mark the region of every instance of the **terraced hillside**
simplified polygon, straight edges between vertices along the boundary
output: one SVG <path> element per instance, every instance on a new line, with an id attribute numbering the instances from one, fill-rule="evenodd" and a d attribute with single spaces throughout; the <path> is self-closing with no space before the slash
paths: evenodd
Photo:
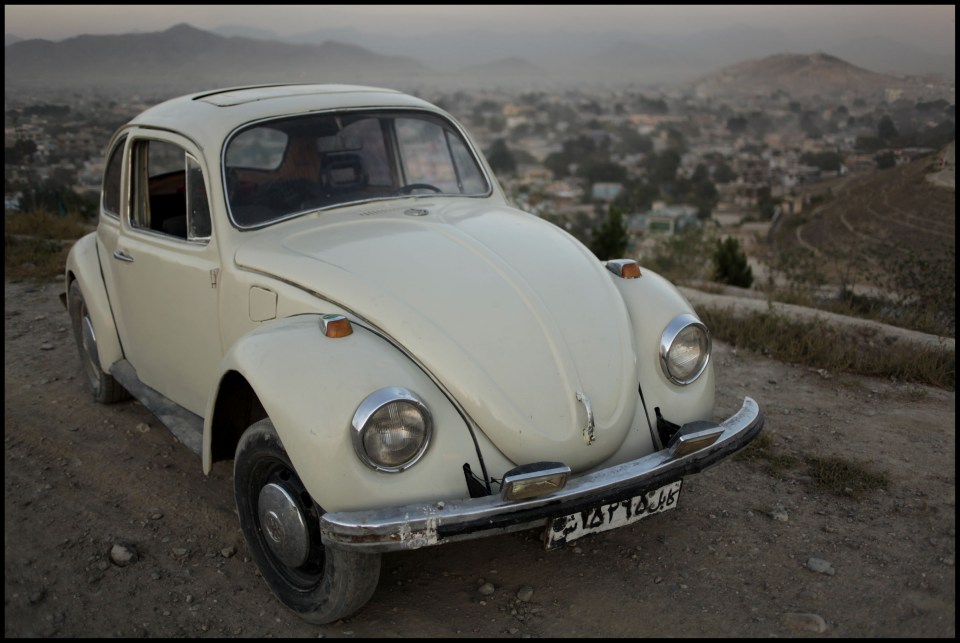
<path id="1" fill-rule="evenodd" d="M 956 237 L 955 189 L 932 183 L 927 176 L 940 169 L 939 155 L 919 159 L 899 166 L 842 182 L 817 206 L 787 217 L 778 225 L 773 240 L 773 253 L 781 258 L 781 267 L 795 279 L 829 284 L 898 305 L 891 314 L 902 317 L 922 315 L 929 322 L 946 326 L 939 329 L 920 329 L 953 335 L 955 323 L 955 245 Z"/>

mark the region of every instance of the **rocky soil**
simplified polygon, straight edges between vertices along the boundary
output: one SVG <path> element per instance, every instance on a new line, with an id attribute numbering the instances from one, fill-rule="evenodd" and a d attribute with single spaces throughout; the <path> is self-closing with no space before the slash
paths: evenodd
<path id="1" fill-rule="evenodd" d="M 277 602 L 259 576 L 239 532 L 232 497 L 230 464 L 220 463 L 205 477 L 198 460 L 135 401 L 103 407 L 92 402 L 83 385 L 67 316 L 57 297 L 58 285 L 5 284 L 4 628 L 6 637 L 627 637 L 672 636 L 955 637 L 955 392 L 786 365 L 723 345 L 717 346 L 718 416 L 735 411 L 744 395 L 754 396 L 764 410 L 773 454 L 798 462 L 775 477 L 753 462 L 739 457 L 686 480 L 677 510 L 611 532 L 586 538 L 558 551 L 544 552 L 535 532 L 527 532 L 385 556 L 380 584 L 370 603 L 357 615 L 327 626 L 308 625 Z M 834 456 L 885 473 L 890 482 L 885 490 L 835 494 L 819 489 L 803 461 Z"/>

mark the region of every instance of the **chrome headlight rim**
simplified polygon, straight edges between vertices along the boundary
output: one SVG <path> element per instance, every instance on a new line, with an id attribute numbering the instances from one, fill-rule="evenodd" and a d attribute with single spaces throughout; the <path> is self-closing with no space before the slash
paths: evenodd
<path id="1" fill-rule="evenodd" d="M 407 470 L 418 462 L 424 455 L 432 439 L 432 416 L 424 401 L 417 395 L 408 389 L 401 387 L 386 387 L 369 394 L 358 407 L 352 421 L 352 442 L 358 458 L 367 466 L 379 472 L 390 473 L 397 473 Z M 406 403 L 415 407 L 421 415 L 424 425 L 424 437 L 415 454 L 401 464 L 394 466 L 386 465 L 376 461 L 368 454 L 364 445 L 364 434 L 370 420 L 377 411 L 394 402 Z"/>
<path id="2" fill-rule="evenodd" d="M 708 329 L 694 314 L 684 313 L 672 319 L 667 325 L 661 335 L 659 352 L 661 369 L 668 380 L 675 384 L 683 386 L 691 384 L 701 376 L 709 363 L 712 351 L 712 340 Z M 700 329 L 705 339 L 705 347 L 701 364 L 693 374 L 686 378 L 677 377 L 671 370 L 669 357 L 670 351 L 680 333 L 692 326 Z"/>

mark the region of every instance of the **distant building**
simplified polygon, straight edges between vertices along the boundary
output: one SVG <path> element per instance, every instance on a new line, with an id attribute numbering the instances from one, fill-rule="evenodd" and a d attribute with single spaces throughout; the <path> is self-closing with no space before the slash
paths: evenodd
<path id="1" fill-rule="evenodd" d="M 695 206 L 681 204 L 669 206 L 657 201 L 652 209 L 644 213 L 629 217 L 628 228 L 633 232 L 664 232 L 670 234 L 675 234 L 690 226 L 700 224 Z"/>
<path id="2" fill-rule="evenodd" d="M 593 184 L 591 195 L 592 199 L 601 201 L 610 202 L 614 200 L 621 192 L 623 188 L 622 183 L 612 182 L 598 182 Z"/>

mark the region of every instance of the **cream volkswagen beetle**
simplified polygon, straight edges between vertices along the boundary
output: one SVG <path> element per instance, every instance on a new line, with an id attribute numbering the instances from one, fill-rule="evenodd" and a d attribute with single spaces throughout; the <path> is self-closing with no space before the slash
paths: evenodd
<path id="1" fill-rule="evenodd" d="M 68 257 L 64 293 L 83 367 L 96 401 L 107 403 L 135 396 L 211 469 L 214 461 L 234 459 L 235 503 L 251 554 L 275 596 L 309 622 L 327 623 L 360 610 L 377 587 L 381 554 L 536 527 L 548 549 L 676 507 L 682 480 L 744 447 L 763 427 L 763 414 L 750 397 L 733 416 L 715 422 L 710 335 L 684 297 L 666 280 L 630 260 L 601 262 L 565 231 L 510 206 L 475 144 L 449 114 L 422 100 L 387 89 L 310 85 L 227 89 L 177 98 L 147 110 L 119 130 L 109 142 L 98 229 L 75 244 Z"/>

